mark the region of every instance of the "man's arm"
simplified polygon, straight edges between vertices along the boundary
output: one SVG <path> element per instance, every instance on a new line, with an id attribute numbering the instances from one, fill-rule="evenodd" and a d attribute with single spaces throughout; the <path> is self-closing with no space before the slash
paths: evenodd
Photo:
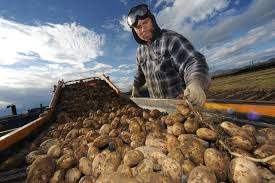
<path id="1" fill-rule="evenodd" d="M 180 35 L 173 37 L 175 38 L 171 40 L 169 47 L 169 51 L 171 55 L 173 63 L 173 64 L 183 78 L 187 86 L 192 83 L 195 82 L 201 84 L 201 85 L 206 91 L 208 88 L 210 83 L 210 79 L 208 71 L 209 69 L 204 56 L 200 53 L 195 50 L 192 45 L 187 39 Z"/>
<path id="2" fill-rule="evenodd" d="M 146 82 L 145 77 L 140 65 L 138 63 L 138 68 L 136 72 L 136 76 L 135 74 L 132 90 L 132 97 L 138 97 L 140 96 L 139 91 L 140 89 L 145 83 Z"/>
<path id="3" fill-rule="evenodd" d="M 208 88 L 210 83 L 210 79 L 208 71 L 209 69 L 204 56 L 200 53 L 195 50 L 192 45 L 187 39 L 180 35 L 176 35 L 170 42 L 169 49 L 173 64 L 178 72 L 183 78 L 187 87 L 186 86 L 185 95 L 193 104 L 197 105 L 202 106 L 206 99 L 205 92 Z"/>

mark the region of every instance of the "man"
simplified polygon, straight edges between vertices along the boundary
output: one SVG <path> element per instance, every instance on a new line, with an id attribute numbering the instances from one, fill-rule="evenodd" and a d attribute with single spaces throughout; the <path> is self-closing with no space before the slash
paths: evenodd
<path id="1" fill-rule="evenodd" d="M 205 103 L 206 97 L 205 92 L 208 88 L 210 82 L 210 78 L 208 72 L 208 66 L 203 55 L 195 50 L 189 41 L 181 35 L 171 30 L 160 29 L 156 22 L 154 15 L 149 10 L 147 5 L 142 4 L 132 8 L 128 14 L 127 21 L 128 24 L 132 30 L 133 35 L 135 39 L 139 44 L 137 51 L 137 61 L 138 69 L 134 80 L 132 92 L 132 97 L 138 97 L 140 88 L 146 83 L 151 98 L 175 98 L 184 91 L 184 96 L 195 106 L 201 106 Z"/>

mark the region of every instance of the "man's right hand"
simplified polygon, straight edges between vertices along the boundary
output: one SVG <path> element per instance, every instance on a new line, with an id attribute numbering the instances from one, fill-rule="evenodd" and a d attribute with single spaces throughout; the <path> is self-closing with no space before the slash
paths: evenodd
<path id="1" fill-rule="evenodd" d="M 135 86 L 134 85 L 132 89 L 132 93 L 131 97 L 140 97 L 139 89 Z"/>

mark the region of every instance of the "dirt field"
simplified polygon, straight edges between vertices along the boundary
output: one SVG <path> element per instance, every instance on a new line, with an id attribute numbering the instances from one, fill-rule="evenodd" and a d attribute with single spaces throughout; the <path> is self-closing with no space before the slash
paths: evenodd
<path id="1" fill-rule="evenodd" d="M 275 67 L 270 68 L 234 75 L 220 77 L 218 78 L 212 79 L 212 83 L 208 92 L 208 99 L 219 99 L 236 100 L 269 101 L 275 101 Z"/>

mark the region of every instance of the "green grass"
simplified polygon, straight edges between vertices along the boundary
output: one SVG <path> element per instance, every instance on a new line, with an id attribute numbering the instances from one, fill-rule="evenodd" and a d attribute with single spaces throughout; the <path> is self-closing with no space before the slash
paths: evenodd
<path id="1" fill-rule="evenodd" d="M 211 85 L 209 89 L 210 92 L 229 90 L 237 90 L 250 89 L 255 90 L 262 89 L 267 90 L 271 89 L 275 89 L 275 67 L 271 68 L 269 68 L 256 71 L 253 71 L 245 73 L 240 74 L 221 77 L 213 79 Z"/>

